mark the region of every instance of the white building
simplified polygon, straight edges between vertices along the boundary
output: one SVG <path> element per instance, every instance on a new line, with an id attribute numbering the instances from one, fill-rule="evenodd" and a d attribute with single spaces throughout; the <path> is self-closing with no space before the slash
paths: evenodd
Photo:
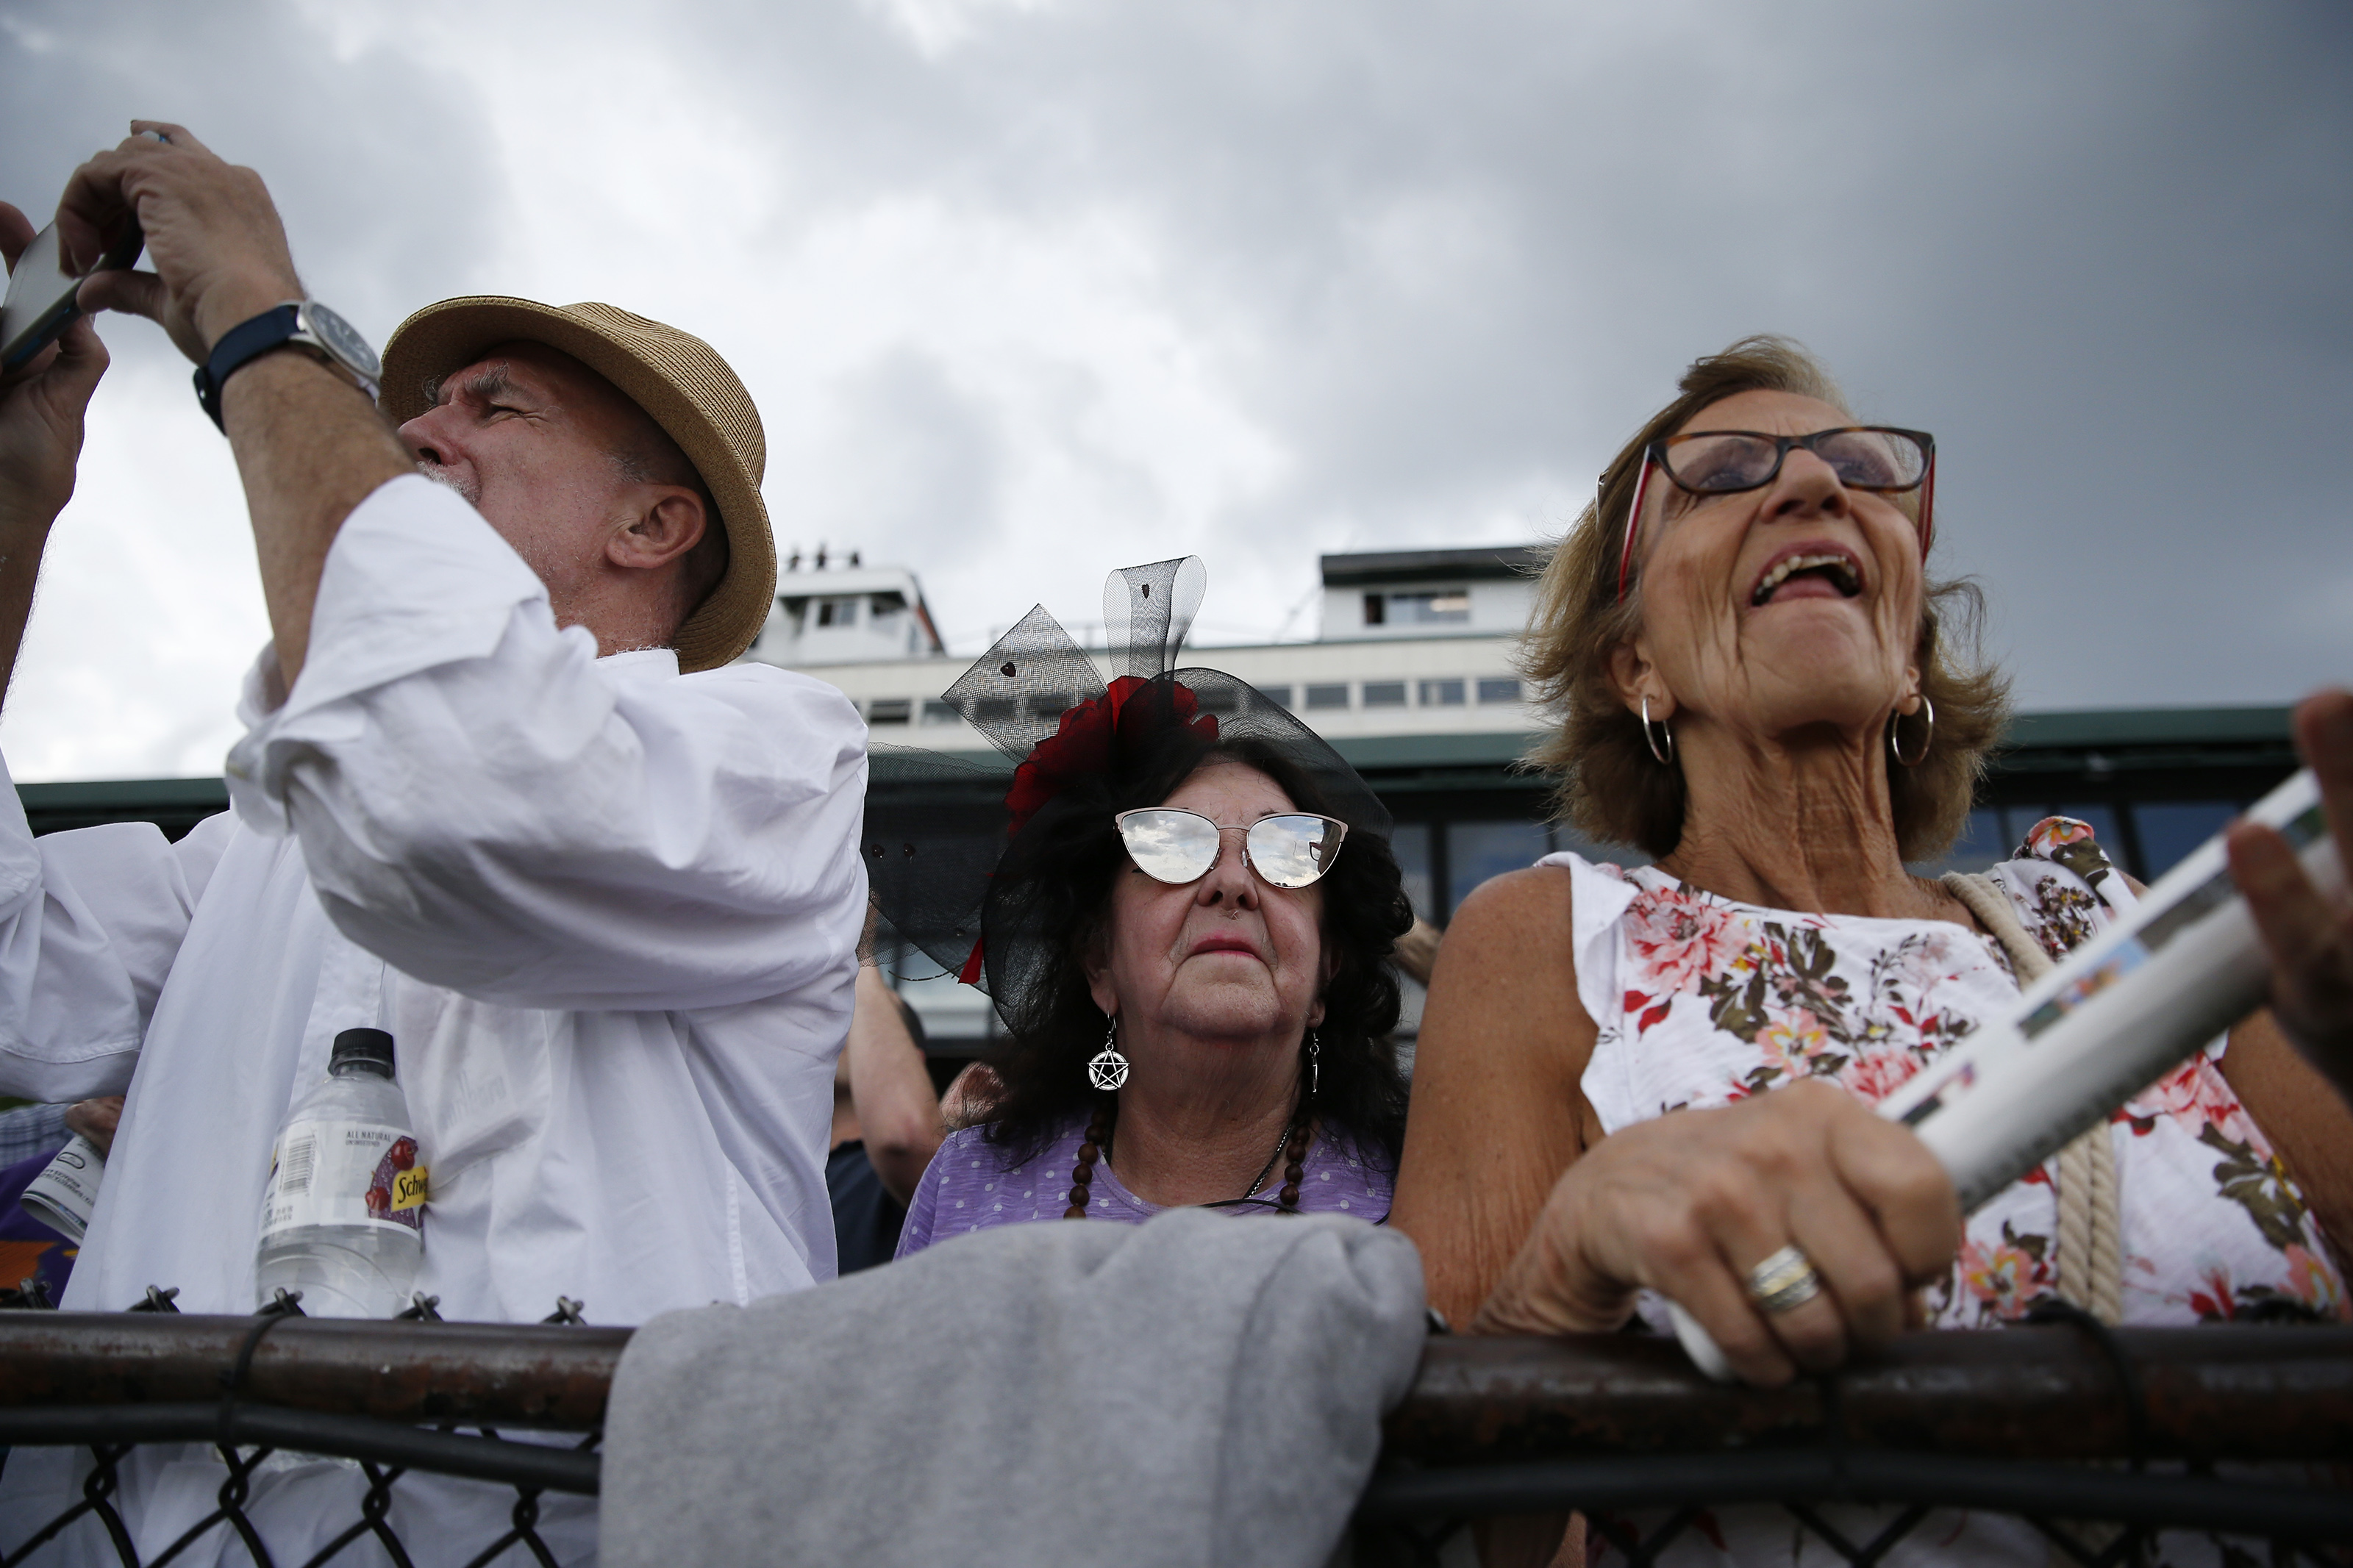
<path id="1" fill-rule="evenodd" d="M 807 571 L 796 552 L 779 574 L 776 599 L 766 623 L 746 658 L 796 669 L 925 659 L 944 656 L 944 647 L 913 573 L 896 566 L 862 567 L 853 552 L 847 565 L 828 569 L 822 551 Z"/>
<path id="2" fill-rule="evenodd" d="M 1324 555 L 1324 622 L 1317 641 L 1187 649 L 1180 662 L 1213 667 L 1244 679 L 1301 717 L 1365 774 L 1398 818 L 1392 840 L 1418 910 L 1440 923 L 1472 886 L 1554 848 L 1557 836 L 1541 821 L 1541 784 L 1510 771 L 1539 722 L 1525 704 L 1514 660 L 1542 552 L 1530 548 L 1482 548 Z M 942 648 L 914 575 L 900 568 L 854 567 L 786 571 L 769 625 L 745 657 L 807 671 L 839 687 L 867 718 L 872 741 L 992 761 L 999 756 L 939 695 L 967 669 L 979 649 L 952 658 Z M 997 1026 L 984 996 L 944 977 L 902 980 L 937 1045 L 984 1039 Z M 1419 1016 L 1419 995 L 1409 994 L 1408 1033 Z"/>
<path id="3" fill-rule="evenodd" d="M 1526 624 L 1533 598 L 1534 574 L 1543 565 L 1543 552 L 1529 548 L 1427 550 L 1323 556 L 1323 641 L 1415 638 L 1446 635 L 1516 637 Z"/>

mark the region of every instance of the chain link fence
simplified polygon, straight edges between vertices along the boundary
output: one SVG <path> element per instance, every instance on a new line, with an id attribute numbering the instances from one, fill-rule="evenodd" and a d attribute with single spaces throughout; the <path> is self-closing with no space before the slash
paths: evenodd
<path id="1" fill-rule="evenodd" d="M 1549 1341 L 1433 1338 L 1411 1394 L 1387 1422 L 1383 1459 L 1358 1508 L 1351 1548 L 1366 1568 L 1470 1563 L 1479 1523 L 1580 1516 L 1589 1563 L 1713 1561 L 1769 1538 L 1775 1559 L 1873 1564 L 1993 1540 L 2059 1563 L 2353 1564 L 2353 1328 L 2262 1327 L 2111 1331 L 2086 1323 L 1979 1333 L 1915 1334 L 1874 1362 L 1775 1392 L 1718 1386 L 1698 1376 L 1672 1343 L 1628 1334 Z M 42 1448 L 75 1466 L 73 1499 L 49 1519 L 0 1521 L 0 1568 L 58 1561 L 69 1530 L 127 1568 L 213 1560 L 267 1568 L 429 1561 L 480 1567 L 579 1561 L 596 1489 L 598 1424 L 629 1330 L 590 1327 L 566 1300 L 540 1325 L 443 1323 L 422 1297 L 400 1322 L 307 1319 L 289 1301 L 248 1318 L 181 1316 L 166 1291 L 120 1314 L 0 1311 L 0 1436 L 13 1469 Z M 142 1540 L 121 1498 L 141 1455 L 206 1456 L 209 1506 L 165 1539 Z M 351 1516 L 308 1520 L 290 1542 L 256 1503 L 269 1475 L 289 1464 L 343 1467 Z M 550 1542 L 546 1510 L 571 1508 L 575 1546 Z"/>

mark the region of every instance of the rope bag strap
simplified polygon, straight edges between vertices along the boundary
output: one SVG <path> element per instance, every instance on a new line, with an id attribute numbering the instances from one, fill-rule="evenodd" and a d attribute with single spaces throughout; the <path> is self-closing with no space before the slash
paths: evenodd
<path id="1" fill-rule="evenodd" d="M 2122 1245 L 2119 1182 L 2108 1123 L 2104 1121 L 2064 1147 L 2054 1163 L 2059 1226 L 2056 1263 L 2060 1295 L 2109 1326 L 2121 1322 Z M 1948 871 L 1941 882 L 2000 941 L 2024 988 L 2056 966 L 2021 923 L 2007 894 L 1989 877 Z"/>

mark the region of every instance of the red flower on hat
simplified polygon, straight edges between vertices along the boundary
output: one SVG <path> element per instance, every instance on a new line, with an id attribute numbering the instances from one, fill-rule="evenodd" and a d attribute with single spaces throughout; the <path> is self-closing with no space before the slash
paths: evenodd
<path id="1" fill-rule="evenodd" d="M 1131 700 L 1153 683 L 1137 676 L 1124 676 L 1112 682 L 1104 695 L 1063 710 L 1056 733 L 1040 741 L 1018 766 L 1005 801 L 1010 815 L 1008 837 L 1018 835 L 1038 811 L 1076 779 L 1111 768 L 1114 743 L 1122 731 L 1134 739 L 1152 707 L 1130 708 Z M 1181 683 L 1171 681 L 1166 685 L 1173 716 L 1212 742 L 1219 733 L 1216 715 L 1198 714 L 1197 694 Z"/>
<path id="2" fill-rule="evenodd" d="M 1130 709 L 1131 700 L 1153 682 L 1140 677 L 1124 676 L 1112 682 L 1103 697 L 1082 702 L 1062 711 L 1056 733 L 1039 742 L 1018 767 L 1005 801 L 1009 814 L 1008 838 L 1017 836 L 1039 811 L 1076 779 L 1111 768 L 1114 743 L 1122 731 L 1135 739 L 1155 709 L 1150 703 Z M 1212 743 L 1219 735 L 1219 722 L 1214 714 L 1198 714 L 1198 696 L 1181 682 L 1167 681 L 1170 710 L 1175 718 Z M 976 940 L 959 973 L 959 982 L 976 984 L 983 972 L 985 937 Z"/>

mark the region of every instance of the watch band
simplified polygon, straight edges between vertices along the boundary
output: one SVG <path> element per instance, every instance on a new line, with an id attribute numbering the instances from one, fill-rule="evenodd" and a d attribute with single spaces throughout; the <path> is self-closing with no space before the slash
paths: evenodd
<path id="1" fill-rule="evenodd" d="M 301 331 L 300 301 L 279 305 L 232 328 L 216 342 L 206 363 L 196 369 L 194 377 L 196 395 L 205 412 L 225 434 L 221 398 L 222 388 L 229 375 L 254 359 L 286 343 Z"/>

